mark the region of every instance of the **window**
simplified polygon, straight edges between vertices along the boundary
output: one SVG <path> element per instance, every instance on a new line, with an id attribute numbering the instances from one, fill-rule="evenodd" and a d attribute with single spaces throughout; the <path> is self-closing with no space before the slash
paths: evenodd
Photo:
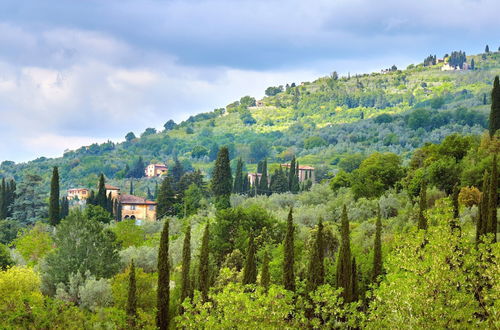
<path id="1" fill-rule="evenodd" d="M 131 205 L 130 208 L 130 210 L 136 210 L 136 206 L 135 205 Z"/>
<path id="2" fill-rule="evenodd" d="M 149 205 L 149 209 L 150 211 L 154 211 L 155 210 L 155 206 L 153 205 Z"/>

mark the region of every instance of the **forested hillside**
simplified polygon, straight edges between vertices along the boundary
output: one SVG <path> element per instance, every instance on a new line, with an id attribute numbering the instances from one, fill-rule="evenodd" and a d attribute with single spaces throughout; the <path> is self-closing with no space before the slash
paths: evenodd
<path id="1" fill-rule="evenodd" d="M 362 329 L 500 329 L 500 251 L 498 218 L 500 131 L 500 53 L 487 53 L 468 58 L 461 52 L 453 52 L 444 64 L 431 55 L 424 63 L 401 71 L 393 67 L 384 73 L 340 78 L 334 74 L 310 83 L 269 88 L 261 102 L 247 96 L 223 109 L 196 116 L 180 124 L 169 121 L 161 133 L 148 129 L 138 138 L 130 132 L 124 143 L 95 145 L 68 152 L 61 159 L 39 159 L 25 164 L 2 163 L 0 194 L 0 327 L 16 329 Z M 118 200 L 107 194 L 106 182 L 120 186 L 123 191 L 156 200 L 156 221 L 122 220 Z M 64 189 L 76 185 L 95 189 L 85 203 L 68 203 Z M 142 178 L 145 164 L 168 161 L 169 174 L 151 179 Z M 316 181 L 300 174 L 300 165 L 315 165 Z M 441 71 L 445 64 L 463 67 L 466 59 L 475 70 Z M 251 183 L 247 171 L 256 171 L 255 182 Z"/>

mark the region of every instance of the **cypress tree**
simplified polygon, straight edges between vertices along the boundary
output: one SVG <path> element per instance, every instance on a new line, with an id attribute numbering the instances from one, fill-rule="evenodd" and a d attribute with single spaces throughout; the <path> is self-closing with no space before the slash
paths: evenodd
<path id="1" fill-rule="evenodd" d="M 379 282 L 379 276 L 383 274 L 383 270 L 382 251 L 381 240 L 382 227 L 380 207 L 379 206 L 377 214 L 376 229 L 374 243 L 374 256 L 373 265 L 372 280 L 375 284 Z"/>
<path id="2" fill-rule="evenodd" d="M 269 195 L 268 175 L 267 164 L 267 159 L 263 161 L 262 166 L 262 173 L 261 177 L 259 181 L 258 188 L 258 193 L 261 195 Z"/>
<path id="3" fill-rule="evenodd" d="M 291 160 L 290 167 L 288 175 L 288 187 L 289 191 L 292 191 L 293 182 L 295 177 L 296 165 L 296 159 L 294 155 Z"/>
<path id="4" fill-rule="evenodd" d="M 107 208 L 107 200 L 105 184 L 105 179 L 103 174 L 101 172 L 99 179 L 98 192 L 96 198 L 96 205 L 101 207 L 106 210 Z"/>
<path id="5" fill-rule="evenodd" d="M 147 199 L 149 200 L 153 200 L 154 198 L 154 196 L 153 196 L 149 187 L 147 187 Z"/>
<path id="6" fill-rule="evenodd" d="M 244 190 L 243 189 L 244 182 L 242 181 L 244 180 L 243 175 L 243 162 L 241 158 L 239 158 L 237 162 L 236 172 L 235 173 L 233 189 L 233 193 L 241 194 Z"/>
<path id="7" fill-rule="evenodd" d="M 201 246 L 200 251 L 200 255 L 198 277 L 198 288 L 201 293 L 203 300 L 206 301 L 208 300 L 209 283 L 209 277 L 210 279 L 209 272 L 209 224 L 207 223 L 203 234 Z"/>
<path id="8" fill-rule="evenodd" d="M 487 225 L 487 233 L 493 234 L 493 243 L 497 242 L 496 241 L 497 225 L 497 213 L 498 195 L 497 191 L 498 187 L 498 178 L 497 161 L 497 157 L 495 153 L 492 162 L 492 172 L 490 180 L 488 202 Z"/>
<path id="9" fill-rule="evenodd" d="M 5 178 L 2 178 L 2 182 L 0 186 L 0 219 L 5 219 L 7 216 L 7 192 Z"/>
<path id="10" fill-rule="evenodd" d="M 479 215 L 478 220 L 476 226 L 476 243 L 479 243 L 482 235 L 486 233 L 488 225 L 488 218 L 489 210 L 488 212 L 489 201 L 488 203 L 489 195 L 489 184 L 490 180 L 489 175 L 487 171 L 483 175 L 483 179 L 481 199 L 479 206 Z"/>
<path id="11" fill-rule="evenodd" d="M 491 107 L 489 119 L 489 129 L 490 137 L 493 137 L 495 135 L 496 131 L 500 129 L 500 91 L 499 76 L 495 76 L 493 87 L 491 94 Z"/>
<path id="12" fill-rule="evenodd" d="M 251 188 L 248 176 L 248 173 L 245 172 L 243 175 L 243 179 L 242 192 L 244 194 L 249 194 L 249 192 Z"/>
<path id="13" fill-rule="evenodd" d="M 260 283 L 266 293 L 268 291 L 270 283 L 270 279 L 269 266 L 270 258 L 267 249 L 264 253 L 262 266 Z"/>
<path id="14" fill-rule="evenodd" d="M 158 194 L 157 201 L 157 205 L 156 216 L 158 220 L 166 216 L 171 216 L 175 215 L 175 206 L 174 208 L 175 200 L 175 194 L 171 182 L 171 178 L 168 176 L 163 179 Z"/>
<path id="15" fill-rule="evenodd" d="M 427 206 L 427 198 L 426 196 L 427 184 L 425 180 L 423 180 L 422 183 L 420 190 L 419 203 L 418 227 L 418 229 L 421 229 L 426 230 L 428 226 L 426 217 L 425 216 L 424 211 L 426 210 Z"/>
<path id="16" fill-rule="evenodd" d="M 297 161 L 296 164 L 294 174 L 292 177 L 292 182 L 290 191 L 293 193 L 296 193 L 300 191 L 299 174 L 299 164 Z"/>
<path id="17" fill-rule="evenodd" d="M 107 200 L 106 209 L 109 213 L 113 215 L 113 208 L 114 200 L 112 196 L 112 193 L 110 192 L 107 197 Z"/>
<path id="18" fill-rule="evenodd" d="M 129 190 L 129 194 L 132 195 L 134 194 L 134 190 L 133 181 L 131 178 L 130 183 Z"/>
<path id="19" fill-rule="evenodd" d="M 128 318 L 128 323 L 131 328 L 135 328 L 136 323 L 137 311 L 137 297 L 136 278 L 135 267 L 133 258 L 131 262 L 130 269 L 128 287 L 127 305 L 126 310 Z"/>
<path id="20" fill-rule="evenodd" d="M 352 275 L 351 279 L 352 295 L 351 301 L 356 301 L 358 298 L 358 293 L 359 295 L 358 288 L 358 278 L 356 260 L 354 256 L 352 259 L 352 269 L 351 273 Z"/>
<path id="21" fill-rule="evenodd" d="M 256 249 L 255 247 L 253 234 L 250 234 L 249 241 L 244 268 L 243 278 L 242 285 L 254 284 L 256 283 L 257 273 L 255 257 Z"/>
<path id="22" fill-rule="evenodd" d="M 169 303 L 170 285 L 169 262 L 169 223 L 167 219 L 163 225 L 163 229 L 161 235 L 158 256 L 158 274 L 157 297 L 157 306 L 156 325 L 161 330 L 167 330 L 169 327 Z"/>
<path id="23" fill-rule="evenodd" d="M 352 266 L 352 262 L 350 246 L 349 228 L 349 224 L 346 207 L 344 204 L 341 219 L 341 243 L 338 257 L 337 261 L 336 278 L 336 283 L 337 287 L 343 289 L 342 294 L 344 301 L 348 303 L 354 301 L 353 293 Z"/>
<path id="24" fill-rule="evenodd" d="M 294 209 L 290 208 L 287 221 L 287 230 L 284 243 L 284 251 L 283 274 L 283 285 L 286 290 L 295 291 L 295 285 L 294 262 L 294 233 L 293 214 L 293 210 Z"/>
<path id="25" fill-rule="evenodd" d="M 117 221 L 122 221 L 122 204 L 118 199 L 117 202 L 115 217 Z"/>
<path id="26" fill-rule="evenodd" d="M 182 264 L 181 287 L 181 304 L 186 298 L 191 296 L 191 285 L 189 276 L 190 274 L 191 252 L 191 225 L 187 224 L 183 243 L 182 258 Z"/>
<path id="27" fill-rule="evenodd" d="M 225 209 L 230 207 L 230 196 L 232 189 L 232 184 L 233 182 L 231 172 L 229 156 L 229 151 L 227 147 L 222 147 L 219 151 L 218 155 L 216 160 L 211 183 L 212 191 L 216 199 L 216 208 L 220 210 L 221 209 Z"/>
<path id="28" fill-rule="evenodd" d="M 49 221 L 52 226 L 56 226 L 60 221 L 60 194 L 59 177 L 58 168 L 56 165 L 53 169 L 49 202 Z"/>
<path id="29" fill-rule="evenodd" d="M 316 235 L 315 241 L 311 251 L 311 255 L 309 261 L 308 269 L 307 286 L 308 291 L 311 292 L 316 290 L 318 286 L 322 285 L 324 282 L 325 271 L 324 270 L 324 249 L 323 226 L 322 220 L 320 217 L 318 224 L 318 229 Z"/>
<path id="30" fill-rule="evenodd" d="M 259 161 L 257 165 L 257 173 L 262 173 L 262 171 L 263 161 Z"/>
<path id="31" fill-rule="evenodd" d="M 61 199 L 60 206 L 61 204 L 60 215 L 60 219 L 63 219 L 67 217 L 69 213 L 69 202 L 66 196 Z"/>
<path id="32" fill-rule="evenodd" d="M 86 201 L 86 204 L 91 205 L 97 205 L 96 203 L 96 199 L 94 190 L 91 190 L 89 196 Z"/>

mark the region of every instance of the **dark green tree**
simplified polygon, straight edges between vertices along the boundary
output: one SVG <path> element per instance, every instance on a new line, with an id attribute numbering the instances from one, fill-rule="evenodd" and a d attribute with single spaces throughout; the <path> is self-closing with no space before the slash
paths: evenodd
<path id="1" fill-rule="evenodd" d="M 233 189 L 233 193 L 239 194 L 243 193 L 244 178 L 243 175 L 243 162 L 241 158 L 239 158 L 237 162 L 236 172 L 235 173 Z"/>
<path id="2" fill-rule="evenodd" d="M 98 191 L 96 198 L 96 205 L 101 207 L 106 210 L 107 208 L 107 198 L 105 184 L 105 179 L 103 174 L 101 173 L 99 178 Z"/>
<path id="3" fill-rule="evenodd" d="M 359 293 L 358 282 L 358 273 L 356 261 L 355 257 L 353 257 L 352 260 L 352 269 L 351 273 L 352 275 L 351 279 L 352 295 L 352 300 L 350 301 L 356 301 L 358 298 Z"/>
<path id="4" fill-rule="evenodd" d="M 210 276 L 209 271 L 209 224 L 207 223 L 203 234 L 201 246 L 200 251 L 200 256 L 198 274 L 198 288 L 201 293 L 203 300 L 206 301 L 208 300 L 209 283 Z"/>
<path id="5" fill-rule="evenodd" d="M 498 176 L 497 159 L 497 155 L 495 154 L 492 160 L 491 178 L 490 179 L 488 203 L 487 225 L 486 232 L 493 234 L 493 242 L 496 242 L 497 224 L 497 217 L 498 195 L 497 191 L 498 187 Z"/>
<path id="6" fill-rule="evenodd" d="M 324 253 L 325 249 L 324 245 L 323 228 L 323 223 L 320 217 L 318 224 L 314 245 L 312 246 L 311 253 L 309 261 L 307 279 L 307 290 L 310 292 L 314 291 L 320 286 L 324 283 L 325 272 L 324 265 Z"/>
<path id="7" fill-rule="evenodd" d="M 491 97 L 491 109 L 489 119 L 489 133 L 492 138 L 500 127 L 500 89 L 499 76 L 495 76 Z"/>
<path id="8" fill-rule="evenodd" d="M 479 206 L 479 215 L 478 220 L 476 224 L 476 243 L 479 243 L 481 241 L 481 237 L 487 232 L 488 225 L 489 205 L 489 193 L 490 179 L 489 174 L 486 170 L 483 175 L 483 179 L 481 199 Z"/>
<path id="9" fill-rule="evenodd" d="M 129 186 L 129 194 L 132 195 L 134 194 L 134 188 L 133 181 L 131 178 Z"/>
<path id="10" fill-rule="evenodd" d="M 136 278 L 134 260 L 131 261 L 130 269 L 128 287 L 127 305 L 126 310 L 128 319 L 128 323 L 131 328 L 134 329 L 136 325 L 137 311 L 137 291 Z"/>
<path id="11" fill-rule="evenodd" d="M 338 257 L 337 261 L 336 278 L 336 282 L 337 288 L 343 288 L 342 295 L 344 302 L 348 303 L 354 301 L 353 281 L 352 266 L 352 259 L 350 246 L 349 223 L 346 206 L 344 204 L 341 217 L 341 243 Z"/>
<path id="12" fill-rule="evenodd" d="M 10 251 L 8 247 L 5 245 L 0 243 L 0 271 L 2 270 L 6 270 L 7 268 L 12 266 L 15 264 L 11 257 Z"/>
<path id="13" fill-rule="evenodd" d="M 173 166 L 171 171 L 170 174 L 172 178 L 172 184 L 175 190 L 176 189 L 177 191 L 177 187 L 181 179 L 181 178 L 184 174 L 185 173 L 184 168 L 181 163 L 176 157 L 174 161 L 174 166 Z"/>
<path id="14" fill-rule="evenodd" d="M 219 152 L 216 160 L 214 170 L 213 168 L 211 187 L 216 200 L 216 208 L 220 210 L 221 209 L 225 209 L 230 207 L 230 200 L 229 200 L 232 189 L 232 184 L 233 182 L 231 172 L 229 156 L 229 149 L 226 147 L 222 147 Z"/>
<path id="15" fill-rule="evenodd" d="M 243 275 L 243 279 L 242 281 L 243 285 L 254 284 L 256 283 L 257 275 L 256 261 L 255 259 L 256 247 L 255 247 L 253 234 L 251 232 L 249 239 L 248 249 L 247 250 Z"/>
<path id="16" fill-rule="evenodd" d="M 374 243 L 374 254 L 373 265 L 372 278 L 372 282 L 377 283 L 379 282 L 379 278 L 383 273 L 382 247 L 381 239 L 382 227 L 380 207 L 378 207 L 375 236 Z"/>
<path id="17" fill-rule="evenodd" d="M 267 250 L 264 253 L 262 265 L 261 276 L 260 280 L 260 284 L 264 289 L 266 293 L 269 289 L 270 281 L 269 264 L 270 260 L 269 253 Z"/>
<path id="18" fill-rule="evenodd" d="M 7 218 L 7 196 L 6 183 L 5 178 L 2 178 L 2 181 L 0 187 L 0 219 L 4 219 Z"/>
<path id="19" fill-rule="evenodd" d="M 171 182 L 171 178 L 167 176 L 163 180 L 160 186 L 157 199 L 157 206 L 156 215 L 158 220 L 166 216 L 171 216 L 175 215 L 175 194 Z"/>
<path id="20" fill-rule="evenodd" d="M 291 291 L 295 291 L 295 283 L 294 262 L 295 264 L 294 255 L 294 233 L 293 214 L 293 210 L 294 209 L 290 208 L 287 221 L 287 229 L 285 237 L 284 246 L 283 276 L 283 284 L 284 288 Z"/>
<path id="21" fill-rule="evenodd" d="M 191 297 L 191 284 L 190 277 L 191 251 L 191 227 L 189 223 L 186 227 L 184 239 L 183 243 L 182 258 L 182 263 L 181 286 L 181 302 L 183 302 L 186 298 Z"/>
<path id="22" fill-rule="evenodd" d="M 421 229 L 426 230 L 428 226 L 427 221 L 427 220 L 424 213 L 427 208 L 427 198 L 426 196 L 427 184 L 425 180 L 423 180 L 422 183 L 420 190 L 419 200 L 419 204 L 418 225 L 418 229 Z"/>
<path id="23" fill-rule="evenodd" d="M 288 185 L 287 178 L 281 166 L 278 170 L 277 168 L 271 178 L 270 189 L 271 193 L 283 193 L 288 191 Z"/>
<path id="24" fill-rule="evenodd" d="M 489 45 L 486 45 L 485 49 L 485 53 L 489 53 L 490 52 L 489 47 Z"/>
<path id="25" fill-rule="evenodd" d="M 293 156 L 290 163 L 290 168 L 288 174 L 288 187 L 289 191 L 292 191 L 292 186 L 293 186 L 296 174 L 296 160 L 295 156 Z"/>
<path id="26" fill-rule="evenodd" d="M 258 184 L 258 188 L 257 191 L 259 195 L 270 195 L 268 183 L 268 176 L 267 163 L 267 159 L 266 159 L 262 162 L 262 166 L 261 170 L 262 170 L 260 179 Z"/>
<path id="27" fill-rule="evenodd" d="M 68 197 L 62 197 L 60 203 L 61 206 L 60 211 L 60 219 L 63 219 L 68 216 L 69 212 L 69 200 L 66 198 Z"/>
<path id="28" fill-rule="evenodd" d="M 59 175 L 58 168 L 56 165 L 53 169 L 51 183 L 51 187 L 49 201 L 49 222 L 52 226 L 56 226 L 59 222 L 61 218 L 60 217 L 60 196 Z"/>
<path id="29" fill-rule="evenodd" d="M 157 303 L 156 326 L 161 330 L 168 330 L 170 322 L 169 313 L 170 284 L 169 251 L 169 223 L 167 219 L 163 225 L 163 229 L 161 235 L 158 256 L 158 274 L 157 297 Z"/>

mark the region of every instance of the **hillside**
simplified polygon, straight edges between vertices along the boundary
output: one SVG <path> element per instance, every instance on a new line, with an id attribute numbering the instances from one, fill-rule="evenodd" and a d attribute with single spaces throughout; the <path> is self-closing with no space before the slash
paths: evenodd
<path id="1" fill-rule="evenodd" d="M 146 164 L 153 162 L 166 162 L 170 165 L 176 156 L 187 169 L 201 169 L 207 176 L 219 146 L 228 145 L 233 159 L 242 157 L 251 171 L 257 162 L 267 157 L 271 165 L 287 161 L 296 154 L 300 163 L 318 167 L 318 175 L 320 179 L 337 168 L 346 155 L 358 153 L 366 156 L 375 151 L 391 151 L 408 159 L 414 149 L 428 142 L 439 142 L 450 133 L 479 134 L 487 127 L 487 113 L 493 76 L 500 74 L 500 52 L 467 56 L 468 63 L 474 60 L 476 70 L 454 71 L 441 71 L 443 63 L 429 66 L 411 65 L 406 69 L 338 78 L 334 75 L 320 78 L 314 81 L 274 88 L 265 98 L 254 105 L 255 100 L 247 96 L 225 108 L 193 116 L 178 125 L 170 122 L 166 130 L 157 133 L 149 129 L 140 136 L 118 144 L 112 143 L 96 144 L 67 152 L 60 158 L 49 159 L 42 157 L 26 163 L 17 164 L 7 161 L 1 162 L 0 175 L 18 180 L 26 173 L 36 173 L 44 177 L 44 184 L 48 189 L 48 174 L 51 167 L 56 165 L 60 167 L 63 188 L 94 185 L 101 171 L 116 185 L 125 188 L 128 184 L 124 179 L 126 166 L 131 167 L 140 155 Z M 146 184 L 152 189 L 154 181 L 138 186 L 144 193 Z"/>

